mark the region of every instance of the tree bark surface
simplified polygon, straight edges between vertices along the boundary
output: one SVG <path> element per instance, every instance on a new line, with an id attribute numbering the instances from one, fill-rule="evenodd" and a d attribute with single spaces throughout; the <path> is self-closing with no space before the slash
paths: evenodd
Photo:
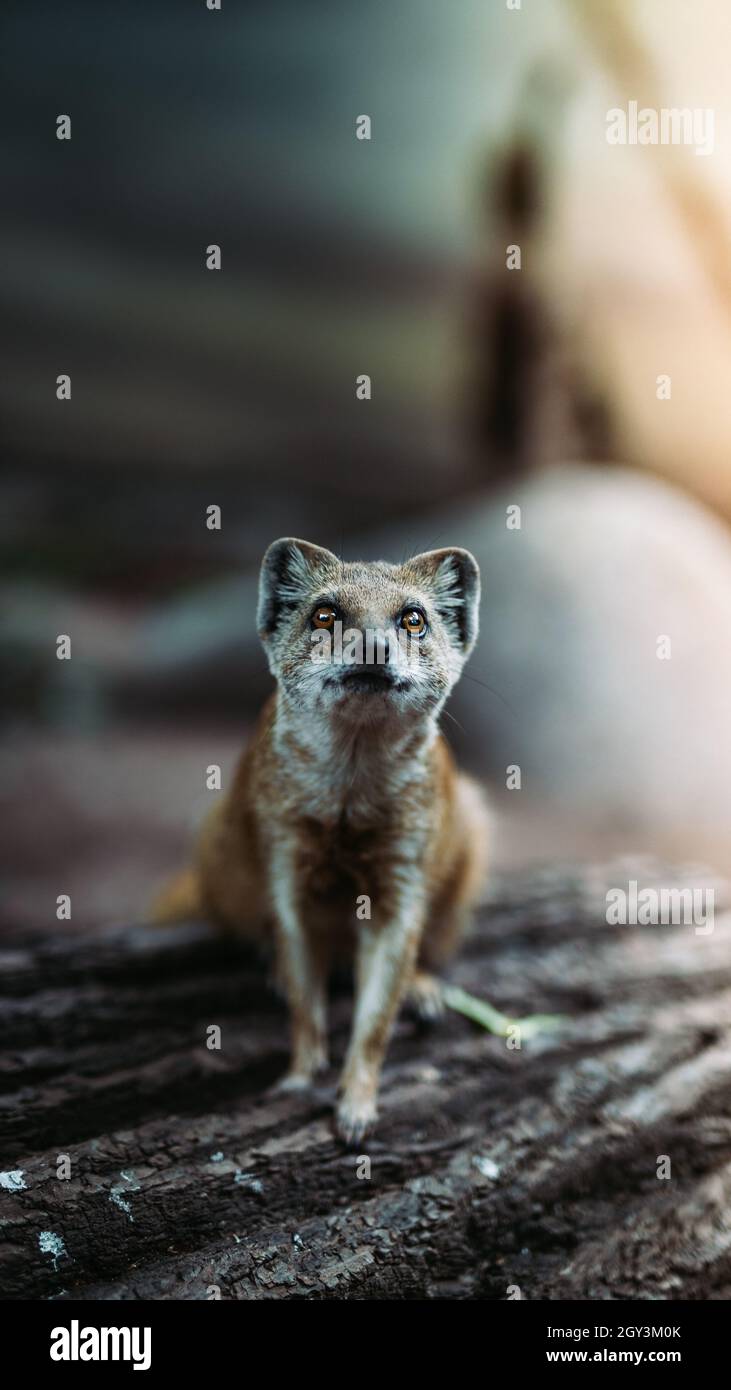
<path id="1" fill-rule="evenodd" d="M 297 1098 L 268 1093 L 287 1061 L 287 1018 L 260 964 L 236 944 L 219 941 L 205 926 L 127 928 L 82 935 L 65 930 L 6 938 L 0 953 L 2 1040 L 0 1122 L 0 1295 L 6 1298 L 187 1299 L 510 1299 L 723 1299 L 731 1297 L 731 921 L 718 911 L 710 934 L 688 925 L 609 926 L 605 890 L 623 877 L 595 868 L 502 876 L 452 971 L 452 981 L 512 1015 L 564 1014 L 563 1026 L 511 1047 L 453 1012 L 429 1031 L 404 1014 L 392 1041 L 383 1082 L 380 1121 L 373 1135 L 352 1152 L 334 1138 L 331 1123 L 335 1070 L 313 1095 Z M 335 1059 L 343 1057 L 350 1011 L 347 988 L 333 997 L 331 1029 Z M 671 875 L 630 863 L 621 872 L 644 882 L 689 883 L 682 868 Z M 210 1025 L 221 1028 L 221 1050 L 206 1046 Z"/>

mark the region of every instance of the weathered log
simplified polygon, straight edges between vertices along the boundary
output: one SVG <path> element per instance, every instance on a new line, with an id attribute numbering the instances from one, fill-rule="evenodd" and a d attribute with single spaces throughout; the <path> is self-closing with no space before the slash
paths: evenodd
<path id="1" fill-rule="evenodd" d="M 512 1048 L 453 1013 L 429 1032 L 404 1015 L 390 1048 L 377 1132 L 360 1146 L 371 1169 L 332 1136 L 332 1084 L 301 1100 L 266 1093 L 286 1062 L 286 1014 L 258 961 L 201 927 L 133 928 L 92 935 L 25 935 L 6 940 L 0 958 L 3 1052 L 0 1109 L 0 1294 L 10 1298 L 195 1299 L 222 1298 L 395 1298 L 506 1299 L 512 1285 L 527 1299 L 727 1298 L 731 1287 L 731 920 L 717 913 L 713 932 L 700 936 L 692 926 L 611 927 L 606 922 L 604 892 L 610 876 L 594 873 L 514 875 L 501 880 L 452 973 L 456 983 L 512 1014 L 562 1012 L 566 1025 Z M 341 988 L 333 1000 L 332 1029 L 336 1059 L 344 1050 L 351 1002 Z M 208 1050 L 206 1029 L 215 1023 L 223 1030 L 221 1050 Z M 70 1178 L 58 1178 L 60 1155 L 70 1157 Z M 670 1159 L 670 1177 L 658 1178 L 658 1159 Z"/>

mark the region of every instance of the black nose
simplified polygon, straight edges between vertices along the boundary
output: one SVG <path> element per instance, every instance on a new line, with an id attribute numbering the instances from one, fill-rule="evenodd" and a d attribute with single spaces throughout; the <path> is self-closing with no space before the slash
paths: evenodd
<path id="1" fill-rule="evenodd" d="M 354 666 L 347 669 L 343 677 L 344 684 L 353 686 L 360 690 L 384 691 L 393 685 L 395 680 L 395 675 L 389 667 L 375 664 Z"/>

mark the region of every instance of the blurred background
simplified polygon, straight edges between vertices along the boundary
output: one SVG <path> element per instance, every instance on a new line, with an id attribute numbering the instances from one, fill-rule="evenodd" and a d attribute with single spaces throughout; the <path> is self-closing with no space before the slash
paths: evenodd
<path id="1" fill-rule="evenodd" d="M 217 761 L 226 779 L 269 682 L 254 630 L 255 579 L 264 547 L 282 533 L 302 536 L 355 558 L 389 558 L 445 543 L 471 547 L 483 568 L 482 639 L 451 705 L 446 731 L 462 760 L 490 784 L 496 813 L 496 864 L 648 852 L 726 868 L 731 830 L 731 543 L 731 101 L 728 94 L 731 12 L 724 0 L 526 0 L 518 11 L 486 0 L 247 0 L 211 13 L 202 0 L 130 0 L 122 6 L 6 0 L 2 21 L 4 140 L 0 297 L 5 326 L 0 387 L 3 436 L 2 601 L 5 923 L 56 926 L 56 895 L 70 893 L 74 927 L 143 919 L 150 896 L 183 859 L 210 800 L 204 770 Z M 607 145 L 606 111 L 628 104 L 714 109 L 714 151 L 701 159 L 688 147 Z M 71 636 L 72 660 L 56 660 L 57 635 Z M 206 270 L 206 247 L 221 246 L 222 270 Z M 355 139 L 358 115 L 371 116 L 371 141 Z M 72 139 L 56 139 L 57 115 L 70 115 Z M 71 376 L 71 400 L 56 399 L 58 374 Z M 357 399 L 356 377 L 370 375 L 372 399 Z M 520 246 L 521 269 L 507 269 L 507 246 Z M 519 766 L 521 789 L 507 790 L 507 768 Z M 671 399 L 658 399 L 658 376 L 671 377 Z M 206 526 L 211 505 L 221 507 L 221 529 Z M 670 638 L 670 659 L 658 659 L 658 638 Z"/>

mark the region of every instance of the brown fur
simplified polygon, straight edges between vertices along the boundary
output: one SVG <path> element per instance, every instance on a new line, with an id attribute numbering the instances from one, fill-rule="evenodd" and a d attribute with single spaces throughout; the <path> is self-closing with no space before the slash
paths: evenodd
<path id="1" fill-rule="evenodd" d="M 271 546 L 263 565 L 258 625 L 278 684 L 241 759 L 232 786 L 203 827 L 195 869 L 178 879 L 158 903 L 158 920 L 200 911 L 227 927 L 275 944 L 279 976 L 289 1001 L 293 1058 L 285 1086 L 304 1086 L 327 1063 L 325 989 L 329 968 L 338 958 L 355 959 L 356 1010 L 351 1041 L 342 1076 L 338 1125 L 344 1137 L 358 1138 L 374 1118 L 379 1075 L 388 1037 L 401 1000 L 410 992 L 425 1014 L 437 1011 L 440 992 L 432 976 L 454 950 L 484 878 L 487 837 L 486 815 L 478 788 L 457 772 L 435 720 L 476 636 L 477 569 L 467 552 L 435 551 L 404 566 L 347 566 L 326 551 L 287 539 Z M 419 603 L 430 618 L 416 669 L 397 666 L 398 687 L 354 694 L 342 668 L 310 669 L 312 606 L 325 588 L 356 627 L 394 622 L 400 605 Z M 360 901 L 370 899 L 370 917 Z"/>

